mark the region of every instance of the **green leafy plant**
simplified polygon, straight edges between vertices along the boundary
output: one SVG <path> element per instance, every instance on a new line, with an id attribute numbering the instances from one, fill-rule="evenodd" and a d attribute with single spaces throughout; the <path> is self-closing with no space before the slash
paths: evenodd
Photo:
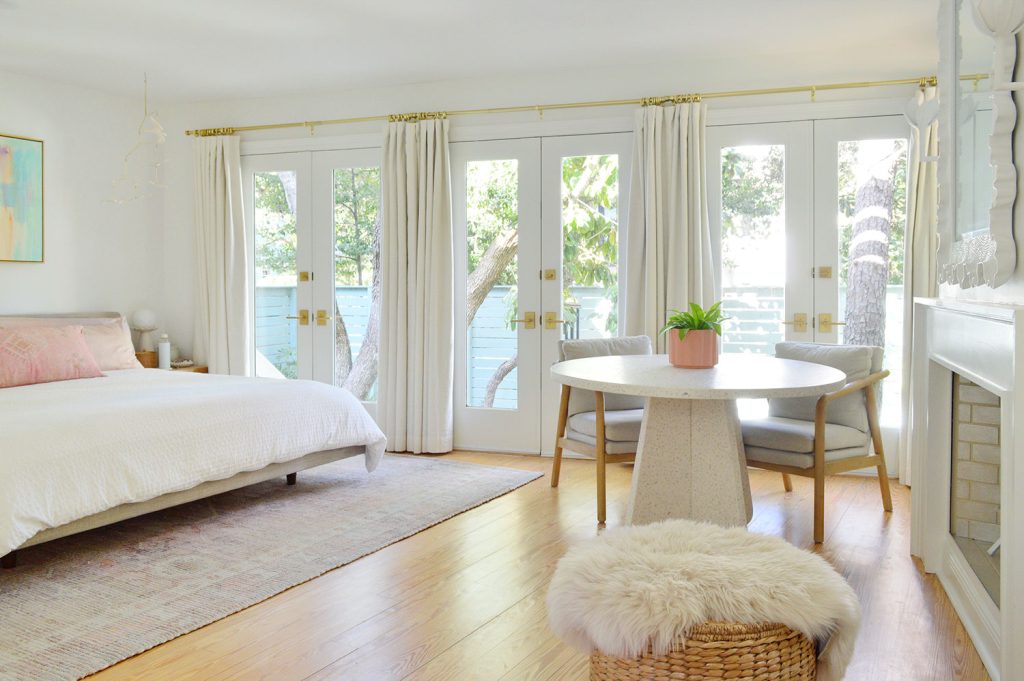
<path id="1" fill-rule="evenodd" d="M 695 303 L 690 302 L 689 311 L 672 310 L 666 325 L 661 329 L 660 334 L 664 334 L 671 329 L 678 329 L 680 341 L 684 339 L 688 331 L 695 330 L 714 330 L 720 337 L 722 333 L 721 324 L 730 318 L 721 311 L 721 300 L 706 309 Z"/>

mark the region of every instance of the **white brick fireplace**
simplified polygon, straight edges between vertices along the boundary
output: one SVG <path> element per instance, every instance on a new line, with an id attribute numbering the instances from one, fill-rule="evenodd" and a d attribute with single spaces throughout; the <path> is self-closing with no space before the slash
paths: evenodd
<path id="1" fill-rule="evenodd" d="M 1012 632 L 1024 632 L 1024 499 L 1015 502 L 1016 490 L 1024 491 L 1024 465 L 1016 465 L 1024 456 L 1024 438 L 1014 438 L 1015 425 L 1023 423 L 1024 398 L 1017 400 L 1024 374 L 1016 359 L 1024 357 L 1024 308 L 991 304 L 976 304 L 930 299 L 915 300 L 915 329 L 912 360 L 912 553 L 922 558 L 926 571 L 937 575 L 992 676 L 996 681 L 1024 678 L 1024 644 L 1010 640 Z M 984 572 L 983 557 L 998 538 L 1002 542 L 988 575 Z"/>

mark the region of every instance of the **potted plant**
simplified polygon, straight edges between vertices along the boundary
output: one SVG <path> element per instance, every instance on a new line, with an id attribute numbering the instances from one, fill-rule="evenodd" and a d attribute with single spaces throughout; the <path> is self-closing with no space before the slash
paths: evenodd
<path id="1" fill-rule="evenodd" d="M 718 363 L 718 338 L 721 334 L 721 323 L 729 318 L 722 313 L 720 300 L 706 309 L 695 303 L 690 302 L 689 311 L 672 310 L 672 314 L 659 333 L 664 334 L 672 329 L 678 332 L 669 334 L 669 359 L 673 366 L 685 368 L 712 368 Z"/>

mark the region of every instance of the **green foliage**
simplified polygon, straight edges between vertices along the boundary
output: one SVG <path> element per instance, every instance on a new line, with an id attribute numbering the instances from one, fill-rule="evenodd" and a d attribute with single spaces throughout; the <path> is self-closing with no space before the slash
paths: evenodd
<path id="1" fill-rule="evenodd" d="M 618 156 L 592 155 L 563 158 L 562 167 L 563 297 L 563 301 L 571 305 L 575 303 L 570 288 L 574 286 L 594 286 L 604 288 L 608 297 L 613 303 L 613 309 L 605 324 L 605 331 L 613 335 L 617 332 L 617 292 L 619 169 Z M 566 314 L 576 315 L 578 308 L 569 307 Z"/>
<path id="2" fill-rule="evenodd" d="M 467 235 L 468 271 L 473 273 L 489 246 L 502 232 L 518 230 L 518 162 L 514 160 L 496 160 L 492 161 L 474 161 L 467 164 L 467 222 L 466 229 Z M 514 259 L 495 281 L 495 285 L 516 285 L 517 263 Z"/>
<path id="3" fill-rule="evenodd" d="M 279 172 L 263 172 L 254 174 L 256 277 L 272 275 L 295 275 L 295 257 L 297 241 L 295 212 L 291 209 Z"/>
<path id="4" fill-rule="evenodd" d="M 618 181 L 619 158 L 609 155 L 565 157 L 562 164 L 563 298 L 566 314 L 575 314 L 571 307 L 574 301 L 569 288 L 576 286 L 604 287 L 613 304 L 617 303 L 618 217 Z M 491 243 L 501 234 L 518 228 L 518 169 L 516 160 L 472 161 L 467 166 L 467 231 L 469 272 L 474 271 Z M 515 259 L 501 274 L 494 285 L 511 287 L 505 298 L 507 320 L 515 319 L 517 310 L 517 263 Z M 617 310 L 613 310 L 606 321 L 606 330 L 613 335 L 617 329 Z"/>
<path id="5" fill-rule="evenodd" d="M 376 245 L 374 235 L 380 204 L 380 171 L 378 167 L 361 168 L 343 168 L 334 170 L 335 275 L 336 285 L 368 286 L 373 280 L 373 258 Z"/>
<path id="6" fill-rule="evenodd" d="M 722 333 L 721 323 L 729 319 L 721 310 L 721 301 L 715 303 L 706 309 L 693 302 L 689 303 L 689 311 L 672 310 L 673 314 L 669 316 L 667 323 L 658 333 L 663 334 L 672 329 L 678 330 L 680 340 L 684 339 L 687 332 L 691 330 L 714 330 L 720 337 Z"/>
<path id="7" fill-rule="evenodd" d="M 295 347 L 288 346 L 279 350 L 273 363 L 286 378 L 293 379 L 298 378 L 297 367 L 297 356 Z"/>
<path id="8" fill-rule="evenodd" d="M 735 268 L 736 264 L 729 250 L 729 243 L 740 243 L 747 239 L 764 240 L 771 236 L 772 221 L 781 213 L 785 194 L 784 147 L 778 144 L 768 147 L 731 147 L 722 149 L 722 198 L 721 215 L 723 252 L 722 257 L 723 269 Z"/>

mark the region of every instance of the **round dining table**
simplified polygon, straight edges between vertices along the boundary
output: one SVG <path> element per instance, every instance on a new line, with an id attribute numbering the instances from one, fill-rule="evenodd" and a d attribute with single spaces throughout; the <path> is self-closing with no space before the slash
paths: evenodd
<path id="1" fill-rule="evenodd" d="M 563 361 L 550 367 L 552 379 L 570 387 L 646 398 L 626 518 L 627 524 L 645 524 L 671 518 L 685 518 L 708 521 L 724 526 L 745 526 L 753 515 L 750 490 L 736 400 L 743 398 L 813 398 L 846 385 L 846 373 L 828 366 L 755 354 L 723 354 L 715 367 L 707 369 L 688 369 L 671 366 L 667 355 L 600 356 Z"/>

